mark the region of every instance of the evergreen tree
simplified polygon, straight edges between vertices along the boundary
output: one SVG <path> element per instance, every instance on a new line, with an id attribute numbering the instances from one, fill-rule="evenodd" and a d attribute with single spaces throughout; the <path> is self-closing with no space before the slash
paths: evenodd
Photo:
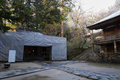
<path id="1" fill-rule="evenodd" d="M 20 27 L 32 28 L 33 26 L 32 27 L 33 23 L 33 10 L 30 4 L 30 1 L 28 0 L 27 1 L 21 0 L 12 0 L 11 3 L 12 7 L 14 10 L 14 15 L 18 17 L 20 17 L 20 21 L 19 26 Z"/>
<path id="2" fill-rule="evenodd" d="M 5 24 L 9 22 L 13 24 L 20 19 L 17 18 L 19 17 L 17 17 L 13 15 L 12 16 L 13 12 L 11 10 L 9 3 L 5 0 L 0 0 L 0 29 L 2 32 L 6 32 L 11 28 Z"/>
<path id="3" fill-rule="evenodd" d="M 8 21 L 8 22 L 12 23 L 16 23 L 16 20 L 18 25 L 19 23 L 19 27 L 22 27 L 34 29 L 38 30 L 46 28 L 45 27 L 45 25 L 50 24 L 59 23 L 61 22 L 62 24 L 65 19 L 66 21 L 66 17 L 69 11 L 71 11 L 71 7 L 70 2 L 72 1 L 68 0 L 62 0 L 62 2 L 59 0 L 36 0 L 33 2 L 30 1 L 32 0 L 10 0 L 8 5 L 8 1 L 4 0 L 1 0 L 0 5 L 0 30 L 3 30 L 4 32 L 10 29 L 10 27 L 7 27 L 5 23 Z M 62 9 L 61 13 L 60 14 L 60 9 Z M 63 27 L 60 29 L 63 30 Z M 19 20 L 18 18 L 19 16 Z"/>
<path id="4" fill-rule="evenodd" d="M 35 8 L 35 17 L 36 21 L 35 19 L 36 25 L 36 29 L 44 29 L 46 24 L 48 24 L 59 23 L 60 21 L 60 10 L 58 8 L 58 1 L 54 0 L 35 0 L 34 6 Z"/>
<path id="5" fill-rule="evenodd" d="M 61 37 L 63 37 L 64 32 L 63 34 L 64 29 L 63 28 L 64 20 L 66 20 L 66 15 L 67 17 L 68 13 L 72 11 L 72 7 L 75 5 L 72 4 L 72 0 L 61 0 L 59 3 L 59 4 L 61 11 Z"/>

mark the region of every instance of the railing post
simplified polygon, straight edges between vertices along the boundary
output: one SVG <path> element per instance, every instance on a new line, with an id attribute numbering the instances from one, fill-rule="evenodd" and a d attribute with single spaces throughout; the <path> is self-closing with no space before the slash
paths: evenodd
<path id="1" fill-rule="evenodd" d="M 114 52 L 117 53 L 117 45 L 115 40 L 114 43 Z"/>

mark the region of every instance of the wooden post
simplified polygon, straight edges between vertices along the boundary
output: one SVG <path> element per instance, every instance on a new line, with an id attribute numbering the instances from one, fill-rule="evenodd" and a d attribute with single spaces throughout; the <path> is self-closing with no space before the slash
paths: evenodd
<path id="1" fill-rule="evenodd" d="M 116 27 L 114 28 L 114 32 L 115 34 L 114 39 L 118 38 L 117 37 L 116 35 L 117 35 L 116 31 Z"/>
<path id="2" fill-rule="evenodd" d="M 94 42 L 93 30 L 92 31 L 92 42 Z"/>
<path id="3" fill-rule="evenodd" d="M 102 51 L 102 46 L 100 44 L 100 54 Z"/>
<path id="4" fill-rule="evenodd" d="M 115 40 L 114 43 L 114 52 L 117 53 L 117 45 Z"/>
<path id="5" fill-rule="evenodd" d="M 108 52 L 107 49 L 108 48 L 106 44 L 105 45 L 105 53 Z"/>
<path id="6" fill-rule="evenodd" d="M 106 40 L 105 29 L 103 31 L 104 40 Z"/>
<path id="7" fill-rule="evenodd" d="M 92 43 L 94 42 L 93 29 L 92 31 Z M 94 53 L 94 44 L 92 44 L 92 48 L 92 53 Z"/>

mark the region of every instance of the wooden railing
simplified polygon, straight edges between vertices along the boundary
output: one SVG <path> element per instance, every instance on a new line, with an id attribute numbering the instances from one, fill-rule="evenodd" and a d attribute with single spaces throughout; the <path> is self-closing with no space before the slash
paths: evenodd
<path id="1" fill-rule="evenodd" d="M 105 40 L 105 37 L 103 36 L 98 36 L 92 41 L 95 42 L 100 42 Z"/>
<path id="2" fill-rule="evenodd" d="M 110 36 L 105 36 L 107 37 L 103 36 L 98 36 L 92 41 L 94 42 L 98 42 L 111 40 L 118 39 L 120 38 L 120 35 L 114 35 Z"/>

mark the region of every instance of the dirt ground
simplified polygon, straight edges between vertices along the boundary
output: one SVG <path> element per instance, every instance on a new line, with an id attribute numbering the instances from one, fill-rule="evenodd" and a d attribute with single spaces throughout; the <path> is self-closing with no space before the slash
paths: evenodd
<path id="1" fill-rule="evenodd" d="M 9 78 L 3 79 L 1 80 L 91 80 L 86 78 L 85 78 L 71 74 L 70 74 L 66 72 L 54 69 L 49 69 L 51 70 L 47 70 L 43 71 L 30 74 L 19 76 Z"/>
<path id="2" fill-rule="evenodd" d="M 120 76 L 120 64 L 116 64 L 102 63 L 88 63 L 86 62 L 82 63 L 80 62 L 78 63 L 65 65 L 63 66 L 74 68 L 85 70 L 91 71 L 94 72 L 103 73 L 107 74 L 116 75 Z"/>
<path id="3" fill-rule="evenodd" d="M 16 63 L 11 63 L 10 67 L 8 68 L 4 68 L 4 63 L 0 63 L 0 72 L 3 72 L 11 70 L 17 70 L 24 69 L 37 67 L 41 67 L 42 66 L 32 62 L 14 62 Z"/>

